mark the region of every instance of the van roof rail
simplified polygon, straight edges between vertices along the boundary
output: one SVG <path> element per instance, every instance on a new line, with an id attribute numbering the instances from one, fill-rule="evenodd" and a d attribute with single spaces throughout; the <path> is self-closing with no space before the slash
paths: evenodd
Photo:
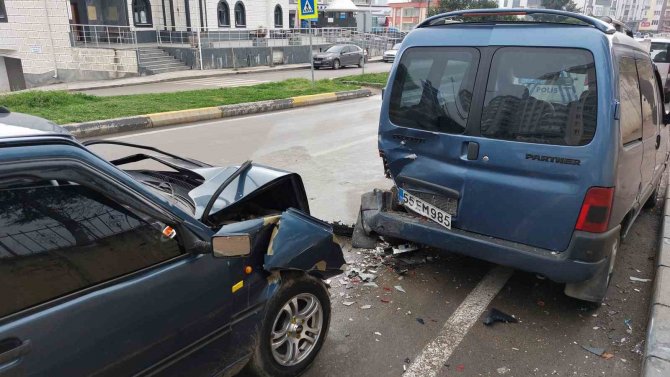
<path id="1" fill-rule="evenodd" d="M 462 23 L 462 19 L 470 17 L 485 17 L 492 16 L 496 17 L 515 16 L 523 16 L 544 15 L 559 16 L 562 18 L 575 20 L 581 22 L 574 25 L 591 26 L 607 34 L 612 34 L 616 32 L 615 27 L 611 24 L 595 18 L 576 13 L 550 9 L 532 9 L 518 8 L 494 9 L 480 9 L 464 10 L 445 13 L 433 16 L 420 23 L 416 28 Z M 514 21 L 500 20 L 494 22 L 505 23 L 535 23 L 539 22 L 565 24 L 570 24 L 570 22 L 563 22 L 547 20 L 519 21 Z M 475 21 L 480 23 L 483 21 Z"/>

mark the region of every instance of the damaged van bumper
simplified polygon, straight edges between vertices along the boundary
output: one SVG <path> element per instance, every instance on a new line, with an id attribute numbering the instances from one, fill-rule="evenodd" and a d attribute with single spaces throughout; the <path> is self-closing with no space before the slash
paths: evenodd
<path id="1" fill-rule="evenodd" d="M 428 219 L 400 211 L 393 211 L 392 206 L 394 198 L 390 191 L 376 190 L 362 195 L 360 221 L 366 234 L 371 235 L 375 234 L 409 241 L 473 257 L 495 263 L 543 275 L 554 281 L 562 283 L 572 283 L 584 281 L 594 276 L 608 261 L 608 257 L 618 238 L 619 226 L 604 233 L 597 234 L 575 231 L 567 249 L 559 252 L 548 250 L 456 229 L 447 229 Z"/>

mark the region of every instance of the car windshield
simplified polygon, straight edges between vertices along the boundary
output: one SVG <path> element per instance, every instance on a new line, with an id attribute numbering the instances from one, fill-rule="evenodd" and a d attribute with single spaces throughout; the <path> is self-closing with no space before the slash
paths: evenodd
<path id="1" fill-rule="evenodd" d="M 650 55 L 652 59 L 655 63 L 670 63 L 670 54 L 668 50 L 670 47 L 670 43 L 666 42 L 652 42 L 651 44 Z"/>
<path id="2" fill-rule="evenodd" d="M 399 50 L 399 49 L 401 45 L 400 43 L 396 44 L 392 47 L 392 50 Z"/>
<path id="3" fill-rule="evenodd" d="M 340 53 L 345 46 L 341 45 L 336 45 L 327 49 L 326 52 L 335 53 Z"/>

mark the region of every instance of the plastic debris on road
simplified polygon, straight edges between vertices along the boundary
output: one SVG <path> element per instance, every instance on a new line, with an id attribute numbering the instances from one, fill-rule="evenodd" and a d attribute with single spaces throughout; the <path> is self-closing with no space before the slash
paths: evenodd
<path id="1" fill-rule="evenodd" d="M 364 305 L 359 308 L 361 309 L 365 309 L 363 310 L 370 309 L 372 306 L 368 304 L 369 305 Z"/>
<path id="2" fill-rule="evenodd" d="M 510 369 L 506 367 L 499 367 L 501 368 L 497 368 L 497 373 L 502 375 L 507 373 L 510 372 Z"/>
<path id="3" fill-rule="evenodd" d="M 631 281 L 638 282 L 649 282 L 653 281 L 651 279 L 635 277 L 634 276 L 630 276 L 629 278 Z"/>
<path id="4" fill-rule="evenodd" d="M 603 348 L 592 347 L 588 346 L 580 345 L 582 348 L 589 352 L 598 356 L 602 356 L 605 352 L 605 349 Z"/>
<path id="5" fill-rule="evenodd" d="M 402 244 L 392 248 L 393 250 L 393 255 L 396 255 L 409 252 L 418 250 L 419 246 L 416 245 L 411 243 L 405 243 L 407 244 Z"/>
<path id="6" fill-rule="evenodd" d="M 398 291 L 405 293 L 407 292 L 403 289 L 403 287 L 399 285 L 393 287 Z"/>
<path id="7" fill-rule="evenodd" d="M 352 301 L 345 301 L 341 303 L 346 306 L 350 306 L 354 304 L 356 302 Z"/>
<path id="8" fill-rule="evenodd" d="M 492 325 L 496 322 L 513 323 L 517 323 L 518 321 L 516 318 L 501 311 L 495 308 L 491 308 L 488 315 L 484 320 L 483 323 L 488 326 Z"/>
<path id="9" fill-rule="evenodd" d="M 416 320 L 416 321 L 422 325 L 425 325 L 425 321 L 421 318 L 417 317 Z"/>

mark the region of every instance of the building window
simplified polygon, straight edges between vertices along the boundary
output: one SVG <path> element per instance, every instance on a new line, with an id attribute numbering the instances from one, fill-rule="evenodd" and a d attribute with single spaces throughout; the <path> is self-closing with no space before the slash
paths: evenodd
<path id="1" fill-rule="evenodd" d="M 246 27 L 246 15 L 245 8 L 243 4 L 243 3 L 238 1 L 235 5 L 234 11 L 235 13 L 235 26 L 238 27 Z"/>
<path id="2" fill-rule="evenodd" d="M 653 20 L 651 24 L 654 25 L 658 25 L 658 20 Z"/>
<path id="3" fill-rule="evenodd" d="M 418 17 L 419 15 L 419 9 L 417 8 L 403 8 L 403 17 Z"/>
<path id="4" fill-rule="evenodd" d="M 276 5 L 274 11 L 274 27 L 277 28 L 282 28 L 283 26 L 283 13 L 282 9 L 280 5 Z"/>
<path id="5" fill-rule="evenodd" d="M 218 4 L 217 11 L 218 19 L 218 23 L 219 27 L 230 27 L 230 16 L 229 7 L 226 1 L 225 0 L 221 0 Z"/>
<path id="6" fill-rule="evenodd" d="M 8 22 L 8 21 L 4 0 L 0 0 L 0 22 Z"/>
<path id="7" fill-rule="evenodd" d="M 151 6 L 149 0 L 133 0 L 132 4 L 133 16 L 135 26 L 152 26 L 152 19 Z"/>

